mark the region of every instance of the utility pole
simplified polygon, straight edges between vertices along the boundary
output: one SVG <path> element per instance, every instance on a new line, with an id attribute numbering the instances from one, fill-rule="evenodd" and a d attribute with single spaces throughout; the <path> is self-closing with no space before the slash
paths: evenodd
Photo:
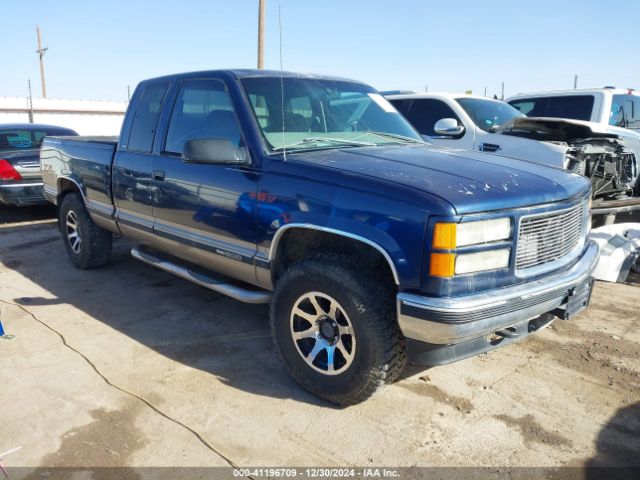
<path id="1" fill-rule="evenodd" d="M 42 90 L 42 94 L 43 98 L 47 98 L 46 90 L 46 86 L 43 57 L 48 48 L 42 48 L 41 35 L 40 30 L 40 26 L 36 25 L 38 44 L 38 50 L 35 52 L 39 54 L 41 76 Z"/>
<path id="2" fill-rule="evenodd" d="M 577 73 L 575 76 L 574 74 L 574 89 L 577 89 L 578 77 Z"/>
<path id="3" fill-rule="evenodd" d="M 504 80 L 501 84 L 501 100 L 504 101 Z"/>
<path id="4" fill-rule="evenodd" d="M 29 110 L 28 115 L 29 123 L 34 124 L 33 109 L 32 92 L 30 79 L 28 79 L 28 86 L 29 96 L 28 100 Z"/>
<path id="5" fill-rule="evenodd" d="M 259 7 L 258 30 L 258 50 L 257 69 L 264 69 L 264 30 L 265 8 L 265 4 L 266 0 L 259 0 Z"/>

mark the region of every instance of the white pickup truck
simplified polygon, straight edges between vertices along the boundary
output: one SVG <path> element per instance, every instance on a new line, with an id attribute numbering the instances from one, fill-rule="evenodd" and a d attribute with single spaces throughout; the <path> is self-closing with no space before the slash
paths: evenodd
<path id="1" fill-rule="evenodd" d="M 530 117 L 553 117 L 586 121 L 601 124 L 607 132 L 613 133 L 625 138 L 640 139 L 640 93 L 632 89 L 621 89 L 606 87 L 599 89 L 586 89 L 564 90 L 530 93 L 522 93 L 508 98 L 507 102 L 522 113 Z"/>
<path id="2" fill-rule="evenodd" d="M 413 125 L 424 138 L 438 146 L 484 151 L 572 170 L 591 178 L 594 198 L 594 214 L 613 214 L 640 208 L 640 200 L 634 194 L 640 172 L 640 135 L 626 129 L 623 142 L 621 128 L 589 121 L 557 118 L 529 118 L 508 103 L 479 96 L 445 93 L 390 93 L 385 96 Z"/>

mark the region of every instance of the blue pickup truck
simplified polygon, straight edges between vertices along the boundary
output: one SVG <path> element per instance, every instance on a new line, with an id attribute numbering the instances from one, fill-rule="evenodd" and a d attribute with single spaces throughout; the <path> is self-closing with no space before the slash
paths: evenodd
<path id="1" fill-rule="evenodd" d="M 409 353 L 419 364 L 438 365 L 475 355 L 523 338 L 557 318 L 568 319 L 588 305 L 599 248 L 588 239 L 590 184 L 583 176 L 531 163 L 479 153 L 445 150 L 430 146 L 376 90 L 359 82 L 330 77 L 252 70 L 225 70 L 172 75 L 141 82 L 132 97 L 119 138 L 93 137 L 47 137 L 41 151 L 45 196 L 58 206 L 60 228 L 70 261 L 78 268 L 101 267 L 109 262 L 114 234 L 134 240 L 133 257 L 244 302 L 269 303 L 273 340 L 289 372 L 305 388 L 323 399 L 343 405 L 360 402 L 400 375 Z"/>

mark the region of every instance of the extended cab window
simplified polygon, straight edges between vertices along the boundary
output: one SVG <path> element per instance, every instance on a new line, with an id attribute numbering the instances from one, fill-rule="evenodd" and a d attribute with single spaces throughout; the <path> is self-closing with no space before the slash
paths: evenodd
<path id="1" fill-rule="evenodd" d="M 189 140 L 206 138 L 227 139 L 236 147 L 241 146 L 241 132 L 231 100 L 225 86 L 221 81 L 209 79 L 207 80 L 189 80 L 184 82 L 179 92 L 171 117 L 164 150 L 168 153 L 180 154 L 183 150 L 184 144 Z"/>
<path id="2" fill-rule="evenodd" d="M 460 126 L 460 120 L 451 107 L 441 100 L 431 99 L 414 99 L 406 117 L 421 134 L 431 136 L 437 136 L 434 129 L 435 123 L 440 120 L 446 118 L 452 118 L 456 120 Z"/>
<path id="3" fill-rule="evenodd" d="M 137 106 L 136 111 L 131 127 L 127 148 L 131 151 L 150 153 L 152 150 L 154 137 L 157 126 L 158 117 L 162 108 L 162 104 L 168 87 L 167 83 L 163 84 L 159 84 L 149 85 L 145 87 Z"/>

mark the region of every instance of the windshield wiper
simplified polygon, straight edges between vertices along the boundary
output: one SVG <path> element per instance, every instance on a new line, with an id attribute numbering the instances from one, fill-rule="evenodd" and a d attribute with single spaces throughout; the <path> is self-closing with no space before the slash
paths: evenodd
<path id="1" fill-rule="evenodd" d="M 370 131 L 366 131 L 365 134 L 369 134 L 380 137 L 395 140 L 399 143 L 409 142 L 410 143 L 426 143 L 426 142 L 401 135 L 386 132 Z"/>
<path id="2" fill-rule="evenodd" d="M 331 145 L 327 146 L 332 146 L 331 144 L 334 144 L 348 146 L 375 146 L 375 143 L 341 139 L 326 137 L 309 137 L 288 145 L 277 147 L 272 150 L 277 151 L 282 151 L 291 148 L 303 146 L 311 146 L 318 143 L 327 143 Z"/>

